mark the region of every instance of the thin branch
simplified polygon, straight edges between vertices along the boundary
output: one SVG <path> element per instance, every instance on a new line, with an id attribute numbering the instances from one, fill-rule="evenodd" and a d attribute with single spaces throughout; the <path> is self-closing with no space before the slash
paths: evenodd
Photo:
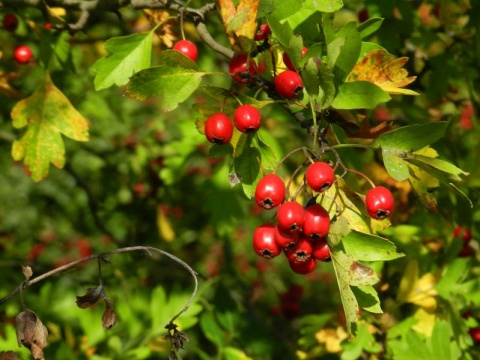
<path id="1" fill-rule="evenodd" d="M 181 311 L 170 320 L 169 324 L 173 323 L 180 315 L 187 311 L 196 296 L 198 288 L 198 283 L 197 272 L 192 269 L 187 263 L 172 254 L 158 248 L 145 246 L 135 246 L 131 247 L 125 247 L 93 255 L 73 261 L 27 281 L 22 282 L 22 284 L 6 296 L 0 299 L 0 305 L 9 300 L 21 291 L 54 275 L 59 274 L 73 268 L 82 263 L 97 259 L 101 259 L 111 255 L 138 251 L 147 252 L 150 256 L 152 252 L 156 252 L 166 256 L 183 266 L 187 270 L 190 272 L 194 280 L 194 289 L 188 301 Z"/>

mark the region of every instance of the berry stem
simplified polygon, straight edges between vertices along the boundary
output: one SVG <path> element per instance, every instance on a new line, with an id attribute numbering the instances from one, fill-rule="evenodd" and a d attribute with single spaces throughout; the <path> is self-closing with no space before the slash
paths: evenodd
<path id="1" fill-rule="evenodd" d="M 367 144 L 358 144 L 350 143 L 346 143 L 344 144 L 339 144 L 331 146 L 331 148 L 337 149 L 344 148 L 358 148 L 371 149 L 372 147 L 371 145 Z"/>
<path id="2" fill-rule="evenodd" d="M 370 184 L 372 188 L 376 187 L 375 183 L 367 176 L 361 172 L 358 171 L 353 169 L 346 169 L 347 173 L 348 172 L 354 173 L 364 178 Z"/>
<path id="3" fill-rule="evenodd" d="M 302 151 L 310 153 L 313 156 L 311 157 L 315 157 L 315 155 L 313 151 L 306 147 L 300 147 L 291 151 L 282 158 L 277 165 L 273 171 L 274 175 L 276 173 L 278 169 L 286 160 L 287 159 L 295 153 L 299 151 Z"/>
<path id="4" fill-rule="evenodd" d="M 179 13 L 180 21 L 180 26 L 181 36 L 184 41 L 185 39 L 185 37 L 183 25 L 184 9 L 182 8 Z"/>

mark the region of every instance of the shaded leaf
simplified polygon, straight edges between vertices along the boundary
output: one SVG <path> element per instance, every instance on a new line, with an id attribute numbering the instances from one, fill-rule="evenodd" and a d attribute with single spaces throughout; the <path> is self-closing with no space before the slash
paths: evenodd
<path id="1" fill-rule="evenodd" d="M 335 97 L 336 93 L 336 88 L 334 82 L 334 76 L 331 68 L 326 63 L 322 63 L 320 67 L 318 75 L 319 85 L 319 90 L 317 99 L 317 103 L 320 104 L 321 108 L 315 110 L 320 111 L 324 108 L 328 108 L 331 104 Z"/>
<path id="2" fill-rule="evenodd" d="M 401 302 L 407 302 L 415 304 L 423 308 L 431 309 L 436 307 L 436 301 L 435 297 L 437 294 L 435 287 L 437 281 L 435 277 L 432 273 L 427 273 L 420 277 L 419 270 L 419 265 L 416 260 L 412 260 L 408 264 L 401 280 L 397 296 L 397 300 Z"/>
<path id="3" fill-rule="evenodd" d="M 355 296 L 360 307 L 372 313 L 376 313 L 378 314 L 383 313 L 382 308 L 381 310 L 380 300 L 376 291 L 372 286 L 352 286 L 351 289 Z"/>
<path id="4" fill-rule="evenodd" d="M 391 98 L 386 92 L 376 85 L 370 82 L 364 81 L 356 81 L 354 82 L 347 82 L 339 86 L 337 95 L 336 96 L 332 103 L 332 107 L 339 109 L 372 109 L 376 107 L 380 104 L 389 101 Z"/>
<path id="5" fill-rule="evenodd" d="M 101 299 L 104 297 L 104 292 L 103 287 L 104 286 L 100 285 L 99 286 L 95 288 L 91 288 L 87 289 L 87 293 L 85 295 L 81 296 L 77 296 L 77 298 L 76 303 L 79 308 L 84 309 L 90 307 L 94 305 Z"/>
<path id="6" fill-rule="evenodd" d="M 43 350 L 47 345 L 47 341 L 48 331 L 36 314 L 30 310 L 27 309 L 16 316 L 15 320 L 16 326 L 17 339 L 19 346 L 24 346 L 29 349 L 32 355 L 35 360 L 44 360 Z"/>
<path id="7" fill-rule="evenodd" d="M 94 80 L 94 86 L 97 91 L 115 85 L 120 86 L 125 85 L 133 74 L 150 66 L 151 59 L 152 39 L 152 31 L 144 34 L 134 34 L 126 36 L 113 38 L 106 41 L 104 46 L 109 55 L 99 60 L 93 65 L 93 69 L 96 74 Z"/>
<path id="8" fill-rule="evenodd" d="M 105 298 L 106 308 L 102 316 L 102 324 L 103 328 L 107 329 L 111 329 L 116 323 L 117 319 L 112 305 L 111 302 L 106 299 Z"/>
<path id="9" fill-rule="evenodd" d="M 360 34 L 360 38 L 363 39 L 371 35 L 377 31 L 381 26 L 383 22 L 384 18 L 369 18 L 369 19 L 363 22 L 358 25 L 358 30 Z"/>
<path id="10" fill-rule="evenodd" d="M 408 77 L 408 72 L 403 67 L 408 60 L 408 57 L 396 58 L 385 50 L 380 49 L 378 50 L 373 50 L 366 54 L 364 58 L 357 63 L 348 77 L 347 81 L 367 81 L 375 84 L 386 92 L 391 94 L 418 95 L 415 91 L 402 88 L 416 80 L 416 76 Z"/>
<path id="11" fill-rule="evenodd" d="M 358 33 L 356 22 L 349 22 L 335 34 L 335 38 L 327 44 L 327 48 L 328 58 L 327 62 L 329 67 L 333 70 L 334 77 L 337 84 L 343 83 L 355 65 L 360 53 L 361 47 L 361 42 L 359 32 Z"/>
<path id="12" fill-rule="evenodd" d="M 26 127 L 26 131 L 21 138 L 13 143 L 12 150 L 12 157 L 17 161 L 24 159 L 24 163 L 30 172 L 33 180 L 38 182 L 47 176 L 50 162 L 59 169 L 65 165 L 65 147 L 61 134 L 78 141 L 88 141 L 88 122 L 72 105 L 62 92 L 52 82 L 48 73 L 31 96 L 18 102 L 13 108 L 11 113 L 13 126 L 18 129 Z"/>

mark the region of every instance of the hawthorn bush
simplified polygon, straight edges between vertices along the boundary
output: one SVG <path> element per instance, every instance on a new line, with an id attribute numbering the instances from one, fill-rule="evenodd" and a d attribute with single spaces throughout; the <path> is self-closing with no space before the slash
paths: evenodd
<path id="1" fill-rule="evenodd" d="M 478 121 L 480 98 L 480 1 L 322 0 L 187 1 L 0 0 L 0 190 L 0 317 L 0 360 L 17 359 L 356 359 L 477 359 L 480 355 L 479 227 L 478 194 L 480 175 L 476 161 L 480 152 Z"/>

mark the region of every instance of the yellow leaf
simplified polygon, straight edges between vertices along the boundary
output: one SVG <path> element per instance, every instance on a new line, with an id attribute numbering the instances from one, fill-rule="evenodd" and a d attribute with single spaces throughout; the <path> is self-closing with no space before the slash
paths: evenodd
<path id="1" fill-rule="evenodd" d="M 435 276 L 431 273 L 426 273 L 419 279 L 419 266 L 417 260 L 411 260 L 408 264 L 403 277 L 400 283 L 399 290 L 397 297 L 397 301 L 404 302 L 413 303 L 426 310 L 433 310 L 437 307 L 437 302 L 435 297 L 437 294 L 435 287 L 437 280 Z"/>
<path id="2" fill-rule="evenodd" d="M 234 51 L 240 53 L 247 53 L 251 51 L 253 40 L 257 28 L 256 16 L 259 4 L 259 0 L 241 0 L 236 8 L 232 0 L 216 0 L 216 5 L 222 19 L 222 22 L 231 46 Z"/>
<path id="3" fill-rule="evenodd" d="M 416 76 L 408 77 L 408 72 L 403 67 L 408 60 L 407 57 L 396 58 L 385 50 L 381 49 L 373 50 L 366 54 L 364 58 L 357 63 L 347 79 L 348 82 L 359 81 L 368 81 L 375 84 L 388 93 L 394 94 L 413 95 L 419 95 L 415 91 L 402 88 L 416 80 Z"/>
<path id="4" fill-rule="evenodd" d="M 157 208 L 157 225 L 159 233 L 160 238 L 167 242 L 172 242 L 175 238 L 176 235 L 171 223 L 166 214 L 165 207 L 161 205 L 160 204 Z"/>
<path id="5" fill-rule="evenodd" d="M 336 329 L 330 328 L 326 328 L 322 329 L 315 334 L 315 337 L 318 342 L 325 344 L 326 350 L 330 353 L 338 353 L 342 351 L 341 342 L 349 337 L 348 335 L 342 327 L 337 327 Z"/>
<path id="6" fill-rule="evenodd" d="M 174 43 L 178 37 L 174 29 L 177 25 L 177 21 L 171 18 L 169 11 L 157 9 L 153 10 L 149 9 L 144 9 L 143 12 L 152 27 L 156 26 L 158 24 L 162 24 L 156 28 L 155 33 L 160 39 L 163 44 L 168 48 L 172 47 Z"/>
<path id="7" fill-rule="evenodd" d="M 412 329 L 418 332 L 423 334 L 428 337 L 431 337 L 432 331 L 435 324 L 436 317 L 434 312 L 428 311 L 420 307 L 415 313 L 413 317 L 419 321 L 411 327 Z"/>

